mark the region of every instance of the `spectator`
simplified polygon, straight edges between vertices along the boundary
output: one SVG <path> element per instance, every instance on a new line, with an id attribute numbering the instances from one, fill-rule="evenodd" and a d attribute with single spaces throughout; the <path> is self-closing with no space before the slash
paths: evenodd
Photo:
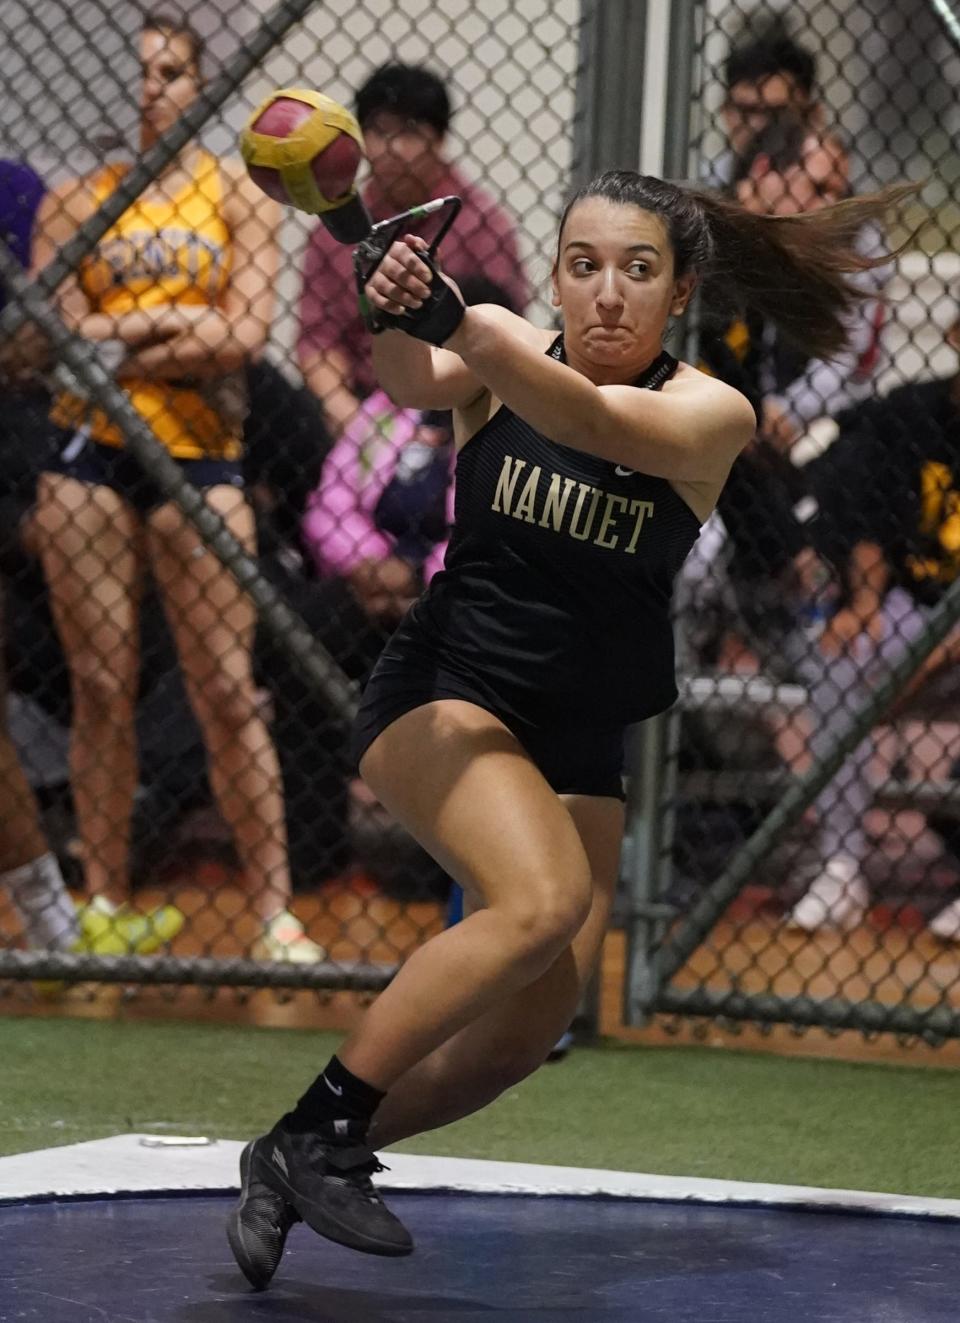
<path id="1" fill-rule="evenodd" d="M 872 393 L 879 362 L 880 335 L 884 318 L 882 294 L 892 272 L 888 264 L 863 270 L 855 279 L 867 296 L 851 316 L 846 351 L 834 361 L 812 358 L 804 345 L 788 341 L 750 307 L 730 322 L 722 337 L 727 354 L 737 361 L 745 386 L 759 411 L 759 436 L 787 454 L 815 419 L 836 413 Z M 789 113 L 774 118 L 745 148 L 729 190 L 740 204 L 757 215 L 805 215 L 849 195 L 849 158 L 834 138 L 811 133 Z M 883 252 L 884 236 L 879 225 L 863 226 L 856 237 L 856 250 L 867 260 Z M 705 357 L 708 368 L 715 351 L 707 340 Z"/>
<path id="2" fill-rule="evenodd" d="M 319 594 L 306 608 L 305 617 L 349 673 L 365 681 L 393 628 L 443 564 L 453 513 L 454 445 L 450 411 L 399 409 L 381 389 L 365 400 L 326 458 L 320 483 L 310 497 L 303 523 L 303 539 L 320 579 Z M 418 847 L 412 855 L 398 849 L 394 832 L 389 862 L 375 844 L 384 817 L 359 779 L 351 784 L 356 847 L 366 870 L 391 894 L 404 897 L 445 894 L 450 882 Z M 482 275 L 463 277 L 460 290 L 467 304 L 494 304 L 512 309 L 508 291 Z M 345 750 L 338 750 L 338 766 L 347 772 L 349 763 Z M 343 636 L 349 629 L 351 644 L 345 649 Z"/>
<path id="3" fill-rule="evenodd" d="M 481 271 L 504 289 L 513 307 L 523 312 L 530 292 L 519 258 L 514 224 L 492 200 L 446 159 L 444 148 L 452 113 L 446 86 L 435 74 L 420 66 L 387 64 L 373 73 L 356 94 L 355 109 L 364 136 L 371 174 L 362 194 L 373 219 L 378 221 L 438 196 L 457 194 L 464 205 L 443 246 L 444 269 L 456 280 Z M 354 414 L 360 401 L 375 389 L 368 339 L 358 312 L 349 248 L 336 243 L 320 224 L 311 235 L 305 259 L 298 353 L 303 376 L 323 405 L 332 430 L 338 435 Z"/>
<path id="4" fill-rule="evenodd" d="M 832 572 L 811 545 L 811 536 L 798 514 L 810 505 L 806 479 L 789 460 L 790 444 L 817 414 L 839 409 L 862 397 L 874 380 L 881 289 L 890 269 L 884 265 L 852 277 L 854 283 L 878 297 L 864 299 L 849 316 L 848 347 L 834 360 L 811 360 L 802 345 L 789 343 L 749 306 L 720 333 L 701 338 L 702 366 L 746 394 L 758 414 L 758 437 L 736 460 L 716 508 L 723 530 L 696 550 L 681 576 L 681 602 L 695 597 L 700 621 L 711 597 L 735 601 L 740 626 L 762 665 L 795 665 L 808 646 L 801 627 L 813 593 L 820 592 Z M 730 190 L 742 206 L 757 215 L 813 212 L 847 192 L 845 162 L 832 145 L 807 133 L 796 119 L 774 117 L 743 154 Z M 866 263 L 882 250 L 882 234 L 873 227 L 857 236 L 856 246 Z"/>
<path id="5" fill-rule="evenodd" d="M 367 398 L 328 456 L 320 484 L 310 498 L 303 526 L 304 539 L 321 578 L 344 577 L 374 628 L 371 666 L 390 631 L 443 563 L 449 527 L 453 519 L 453 487 L 454 457 L 451 414 L 447 411 L 418 411 L 396 407 L 380 388 Z M 460 290 L 466 304 L 494 304 L 516 311 L 506 290 L 483 275 L 463 277 Z"/>
<path id="6" fill-rule="evenodd" d="M 823 128 L 826 114 L 817 94 L 815 56 L 793 39 L 781 15 L 767 16 L 755 11 L 746 17 L 741 34 L 732 44 L 724 66 L 724 99 L 720 114 L 728 146 L 713 162 L 705 180 L 711 186 L 724 191 L 733 183 L 740 163 L 758 134 L 762 133 L 776 116 L 788 111 L 808 131 L 819 133 Z"/>
<path id="7" fill-rule="evenodd" d="M 255 618 L 252 603 L 182 515 L 123 449 L 123 436 L 101 412 L 76 395 L 62 394 L 55 400 L 53 419 L 65 429 L 63 453 L 41 480 L 36 521 L 56 620 L 70 668 L 73 705 L 71 775 L 91 911 L 108 916 L 122 938 L 141 918 L 128 910 L 130 817 L 137 780 L 135 716 L 139 662 L 137 618 L 141 578 L 149 569 L 163 599 L 188 694 L 204 737 L 212 788 L 240 855 L 252 905 L 264 926 L 254 952 L 266 958 L 312 962 L 323 955 L 287 908 L 290 891 L 282 787 L 276 754 L 258 707 L 251 663 Z M 59 295 L 61 314 L 76 333 L 103 345 L 119 359 L 118 379 L 157 437 L 248 553 L 255 549 L 253 514 L 240 489 L 244 366 L 264 345 L 273 312 L 279 209 L 254 189 L 240 163 L 218 161 L 191 143 L 123 214 Z M 142 29 L 141 149 L 150 148 L 196 98 L 202 86 L 200 40 L 188 25 L 164 16 L 147 16 Z M 119 185 L 126 168 L 109 163 L 89 177 L 63 185 L 41 205 L 36 260 L 41 267 Z M 169 905 L 151 915 L 155 937 L 168 940 L 184 919 Z"/>
<path id="8" fill-rule="evenodd" d="M 304 535 L 320 575 L 345 577 L 370 621 L 388 628 L 394 626 L 442 563 L 452 511 L 452 422 L 449 412 L 397 409 L 380 389 L 365 400 L 332 451 L 304 522 Z"/>
<path id="9" fill-rule="evenodd" d="M 846 593 L 842 604 L 823 629 L 817 656 L 806 667 L 815 724 L 810 749 L 815 757 L 831 745 L 852 715 L 866 703 L 870 692 L 923 630 L 930 609 L 960 572 L 960 374 L 950 378 L 900 386 L 884 398 L 862 403 L 839 417 L 840 436 L 820 462 L 817 486 L 828 547 L 846 561 Z M 865 739 L 817 800 L 823 870 L 790 913 L 790 924 L 805 930 L 855 925 L 865 914 L 869 893 L 861 870 L 868 847 L 862 820 L 873 796 L 870 768 L 872 741 Z M 924 663 L 921 680 L 960 660 L 960 632 L 956 631 Z M 955 901 L 932 920 L 931 931 L 945 939 L 960 940 L 960 902 Z M 947 337 L 952 348 L 960 348 L 960 319 Z"/>
<path id="10" fill-rule="evenodd" d="M 7 727 L 6 669 L 4 663 L 4 605 L 3 582 L 0 578 L 0 804 L 0 885 L 8 894 L 19 917 L 28 946 L 64 951 L 78 945 L 80 931 L 75 907 L 67 892 L 57 859 L 44 836 L 37 800 L 21 765 Z M 0 490 L 4 553 L 19 543 L 21 472 L 21 454 L 36 443 L 36 424 L 47 401 L 37 369 L 44 355 L 43 343 L 30 323 L 0 347 L 0 453 L 2 457 L 2 486 Z M 45 188 L 31 167 L 20 161 L 0 160 L 0 236 L 22 265 L 28 265 L 34 219 Z M 7 302 L 0 283 L 0 310 Z M 4 570 L 11 557 L 2 555 Z"/>
<path id="11" fill-rule="evenodd" d="M 332 445 L 320 403 L 306 386 L 293 384 L 285 372 L 264 358 L 247 364 L 246 377 L 248 407 L 243 426 L 243 471 L 246 490 L 257 517 L 259 558 L 280 557 L 294 573 L 303 571 L 301 525 L 308 498 L 317 485 L 323 465 Z"/>

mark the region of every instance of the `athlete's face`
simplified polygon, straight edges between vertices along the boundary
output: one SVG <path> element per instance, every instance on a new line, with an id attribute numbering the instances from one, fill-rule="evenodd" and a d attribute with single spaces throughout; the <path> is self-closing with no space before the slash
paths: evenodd
<path id="1" fill-rule="evenodd" d="M 186 34 L 148 29 L 141 36 L 142 91 L 141 96 L 142 127 L 141 134 L 142 145 L 149 146 L 177 121 L 198 95 L 200 83 L 199 73 L 190 40 Z"/>
<path id="2" fill-rule="evenodd" d="M 659 353 L 668 318 L 682 314 L 693 290 L 694 276 L 675 279 L 673 253 L 666 227 L 660 217 L 633 205 L 616 203 L 600 197 L 587 197 L 573 206 L 560 237 L 558 260 L 553 273 L 554 302 L 563 312 L 565 346 L 570 360 L 598 378 L 613 380 L 634 376 Z"/>

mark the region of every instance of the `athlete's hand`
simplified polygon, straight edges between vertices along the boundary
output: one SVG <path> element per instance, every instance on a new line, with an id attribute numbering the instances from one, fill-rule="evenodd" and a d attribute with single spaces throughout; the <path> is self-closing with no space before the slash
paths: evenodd
<path id="1" fill-rule="evenodd" d="M 420 307 L 429 294 L 432 278 L 430 269 L 418 254 L 427 250 L 427 244 L 418 236 L 408 234 L 393 243 L 372 277 L 364 289 L 369 302 L 380 311 L 396 316 Z"/>
<path id="2" fill-rule="evenodd" d="M 383 312 L 397 315 L 420 308 L 430 293 L 433 277 L 431 270 L 418 254 L 428 252 L 428 244 L 420 236 L 408 234 L 393 243 L 365 289 L 368 299 Z M 435 254 L 431 259 L 438 274 L 462 302 L 462 295 L 456 283 L 440 270 L 438 259 Z"/>
<path id="3" fill-rule="evenodd" d="M 465 313 L 464 300 L 456 284 L 441 272 L 425 241 L 417 235 L 408 235 L 393 243 L 364 289 L 368 304 L 385 319 L 385 325 L 437 346 L 442 345 L 457 329 Z"/>

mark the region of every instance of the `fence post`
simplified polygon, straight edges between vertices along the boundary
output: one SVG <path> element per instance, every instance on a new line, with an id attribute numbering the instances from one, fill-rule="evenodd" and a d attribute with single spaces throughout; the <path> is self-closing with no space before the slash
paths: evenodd
<path id="1" fill-rule="evenodd" d="M 632 787 L 628 834 L 623 863 L 623 883 L 627 898 L 627 947 L 623 1011 L 625 1023 L 642 1026 L 652 1008 L 662 982 L 659 972 L 660 948 L 666 922 L 675 915 L 673 909 L 662 902 L 670 875 L 674 818 L 672 811 L 676 778 L 676 747 L 679 731 L 679 715 L 675 709 L 644 722 L 634 730 L 630 764 Z"/>
<path id="2" fill-rule="evenodd" d="M 680 734 L 680 713 L 675 709 L 643 724 L 636 733 L 630 768 L 637 793 L 631 797 L 623 880 L 628 899 L 626 981 L 623 993 L 624 1017 L 629 1024 L 643 1024 L 661 984 L 657 967 L 664 923 L 674 912 L 661 901 L 669 885 L 672 854 L 677 757 Z M 645 17 L 646 70 L 653 76 L 644 80 L 643 103 L 648 118 L 655 119 L 650 130 L 643 132 L 639 162 L 641 170 L 670 177 L 686 177 L 689 152 L 689 122 L 696 0 L 676 0 L 671 4 L 653 0 Z M 663 106 L 653 104 L 651 92 L 658 93 Z M 681 335 L 687 340 L 687 327 L 681 327 Z"/>
<path id="3" fill-rule="evenodd" d="M 647 0 L 582 0 L 571 179 L 573 189 L 581 186 L 602 169 L 636 168 L 640 153 Z"/>

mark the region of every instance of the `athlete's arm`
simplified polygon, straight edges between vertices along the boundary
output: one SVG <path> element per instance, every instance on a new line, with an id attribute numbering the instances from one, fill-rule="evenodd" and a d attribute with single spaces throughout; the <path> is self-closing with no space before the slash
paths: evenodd
<path id="1" fill-rule="evenodd" d="M 456 354 L 414 339 L 399 331 L 387 330 L 373 337 L 372 361 L 378 382 L 397 407 L 412 408 L 452 409 L 463 407 L 482 393 L 484 386 Z"/>
<path id="2" fill-rule="evenodd" d="M 373 360 L 379 383 L 396 405 L 403 407 L 446 409 L 464 409 L 488 391 L 489 387 L 459 354 L 446 347 L 438 348 L 395 330 L 386 330 L 373 339 Z M 512 337 L 529 345 L 534 355 L 543 354 L 543 333 L 522 318 L 496 305 L 477 305 L 470 311 L 485 312 L 501 318 L 510 325 Z"/>
<path id="3" fill-rule="evenodd" d="M 393 350 L 393 334 L 379 356 L 394 355 L 384 384 L 389 393 L 411 391 L 405 398 L 415 405 L 414 391 L 441 395 L 434 407 L 464 407 L 482 388 L 550 439 L 629 468 L 675 481 L 723 483 L 735 457 L 757 429 L 754 411 L 743 395 L 720 381 L 690 368 L 656 392 L 625 385 L 597 386 L 579 372 L 544 354 L 542 334 L 521 318 L 495 305 L 466 308 L 459 326 L 438 351 L 411 339 L 409 348 Z M 418 257 L 410 237 L 395 244 L 365 289 L 374 306 L 394 316 L 417 309 L 429 292 L 430 271 Z"/>
<path id="4" fill-rule="evenodd" d="M 491 393 L 532 426 L 556 442 L 651 475 L 679 481 L 723 481 L 734 458 L 756 432 L 755 414 L 744 396 L 722 382 L 690 369 L 655 392 L 626 385 L 597 386 L 577 371 L 553 359 L 515 333 L 513 316 L 498 307 L 467 308 L 463 321 L 447 343 Z"/>
<path id="5" fill-rule="evenodd" d="M 385 330 L 374 337 L 372 356 L 378 382 L 397 406 L 411 408 L 464 409 L 486 392 L 486 385 L 466 364 L 458 354 L 445 347 L 439 348 L 395 330 Z M 417 236 L 408 235 L 393 244 L 381 268 L 388 267 L 399 273 L 399 282 L 395 287 L 397 301 L 384 297 L 374 283 L 368 282 L 364 290 L 372 305 L 381 312 L 399 315 L 417 304 L 430 290 L 417 273 L 429 273 L 417 257 L 417 250 L 426 248 L 425 240 Z M 521 318 L 507 313 L 515 325 L 515 333 L 537 342 L 542 335 Z M 460 299 L 460 293 L 453 281 L 444 277 Z"/>

